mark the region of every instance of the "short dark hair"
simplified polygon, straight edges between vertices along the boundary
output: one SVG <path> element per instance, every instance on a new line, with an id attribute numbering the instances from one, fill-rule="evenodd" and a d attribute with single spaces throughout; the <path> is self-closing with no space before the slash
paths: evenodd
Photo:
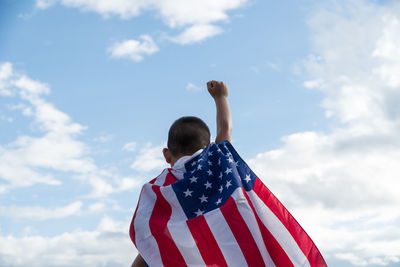
<path id="1" fill-rule="evenodd" d="M 170 152 L 173 156 L 190 155 L 194 153 L 198 150 L 204 148 L 210 144 L 210 131 L 206 123 L 200 119 L 196 117 L 192 116 L 186 116 L 178 119 L 172 124 L 169 130 L 168 139 L 167 145 Z"/>

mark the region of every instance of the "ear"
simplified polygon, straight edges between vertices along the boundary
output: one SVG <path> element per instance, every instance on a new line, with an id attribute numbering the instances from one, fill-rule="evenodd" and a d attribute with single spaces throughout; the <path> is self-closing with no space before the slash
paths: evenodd
<path id="1" fill-rule="evenodd" d="M 171 154 L 168 149 L 169 148 L 164 148 L 163 150 L 163 154 L 166 161 L 166 162 L 170 164 L 172 162 L 172 158 Z"/>

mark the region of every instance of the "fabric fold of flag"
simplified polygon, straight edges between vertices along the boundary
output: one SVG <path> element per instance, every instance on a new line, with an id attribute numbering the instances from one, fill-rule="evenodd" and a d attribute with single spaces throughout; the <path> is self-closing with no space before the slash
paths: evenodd
<path id="1" fill-rule="evenodd" d="M 298 266 L 322 267 L 327 266 L 321 254 L 311 239 L 290 213 L 251 170 L 228 141 L 217 144 L 212 143 L 199 154 L 186 162 L 183 179 L 176 179 L 172 169 L 165 169 L 159 176 L 143 186 L 130 229 L 130 236 L 145 261 L 151 266 Z"/>

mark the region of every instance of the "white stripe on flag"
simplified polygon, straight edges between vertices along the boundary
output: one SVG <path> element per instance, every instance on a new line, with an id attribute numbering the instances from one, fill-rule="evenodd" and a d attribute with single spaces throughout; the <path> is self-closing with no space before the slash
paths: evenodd
<path id="1" fill-rule="evenodd" d="M 265 226 L 275 238 L 287 255 L 295 267 L 296 266 L 300 266 L 304 267 L 311 266 L 308 260 L 299 247 L 294 239 L 290 233 L 281 222 L 269 208 L 265 204 L 258 196 L 254 191 L 249 191 L 248 194 L 252 202 L 257 214 Z"/>
<path id="2" fill-rule="evenodd" d="M 223 215 L 220 210 L 221 209 L 217 209 L 204 214 L 204 216 L 215 239 L 226 261 L 228 266 L 246 266 L 248 265 L 242 252 L 232 232 Z"/>
<path id="3" fill-rule="evenodd" d="M 171 217 L 167 225 L 169 231 L 174 242 L 178 248 L 185 261 L 187 265 L 192 266 L 205 266 L 205 264 L 191 233 L 186 223 L 187 218 L 171 186 L 167 186 L 165 187 L 161 187 L 161 192 L 164 197 L 168 202 L 172 208 L 172 212 Z"/>
<path id="4" fill-rule="evenodd" d="M 263 240 L 261 232 L 258 225 L 257 220 L 241 188 L 237 188 L 233 193 L 232 196 L 241 215 L 249 229 L 253 237 L 262 256 L 266 266 L 276 267 L 266 248 Z"/>
<path id="5" fill-rule="evenodd" d="M 161 186 L 164 184 L 166 177 L 168 173 L 168 169 L 164 169 L 164 170 L 156 179 L 154 183 L 154 185 L 158 185 Z"/>
<path id="6" fill-rule="evenodd" d="M 149 221 L 156 201 L 156 195 L 152 189 L 152 184 L 144 184 L 142 192 L 138 206 L 134 223 L 135 236 L 135 240 L 138 251 L 142 252 L 145 255 L 152 255 L 151 260 L 146 258 L 145 257 L 145 261 L 149 264 L 156 266 L 163 266 L 162 262 L 161 257 L 159 250 L 158 245 L 151 233 L 149 225 Z"/>

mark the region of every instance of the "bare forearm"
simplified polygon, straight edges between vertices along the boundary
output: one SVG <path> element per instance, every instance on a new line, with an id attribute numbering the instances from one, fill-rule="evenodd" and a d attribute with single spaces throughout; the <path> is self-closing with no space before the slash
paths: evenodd
<path id="1" fill-rule="evenodd" d="M 229 90 L 225 83 L 221 81 L 212 80 L 212 81 L 207 82 L 207 87 L 210 94 L 213 98 L 215 102 L 216 106 L 217 120 L 217 134 L 215 142 L 218 143 L 226 140 L 231 142 L 232 128 L 232 120 L 229 106 L 228 101 Z"/>
<path id="2" fill-rule="evenodd" d="M 214 98 L 216 104 L 217 122 L 217 134 L 215 142 L 217 143 L 221 142 L 225 140 L 231 142 L 232 132 L 232 120 L 229 105 L 227 98 L 228 97 L 222 96 Z"/>

